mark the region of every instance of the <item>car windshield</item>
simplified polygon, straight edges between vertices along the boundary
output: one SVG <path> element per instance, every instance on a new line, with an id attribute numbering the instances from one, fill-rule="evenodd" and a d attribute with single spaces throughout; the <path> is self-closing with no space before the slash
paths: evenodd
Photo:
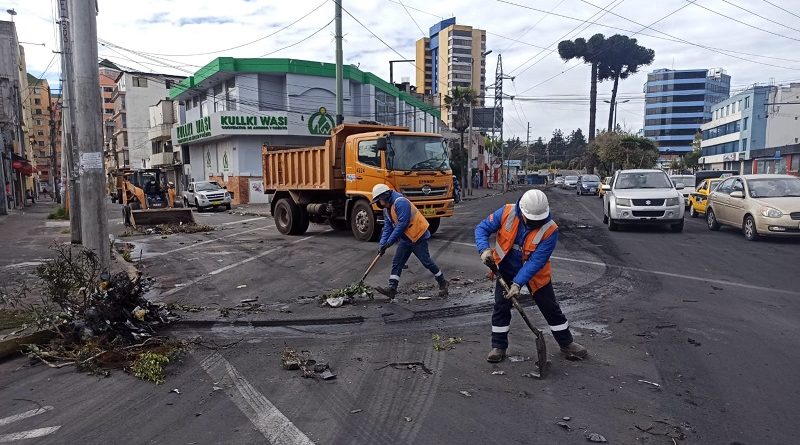
<path id="1" fill-rule="evenodd" d="M 626 173 L 621 173 L 617 179 L 615 185 L 615 189 L 638 189 L 645 188 L 649 189 L 670 188 L 674 187 L 663 172 L 628 172 Z"/>
<path id="2" fill-rule="evenodd" d="M 758 198 L 791 197 L 800 197 L 800 178 L 764 178 L 762 179 L 752 179 L 748 180 L 749 191 L 751 197 Z"/>
<path id="3" fill-rule="evenodd" d="M 218 183 L 214 182 L 201 182 L 196 184 L 196 188 L 195 186 L 196 191 L 212 191 L 221 190 L 222 188 Z"/>
<path id="4" fill-rule="evenodd" d="M 600 180 L 599 176 L 593 175 L 583 175 L 581 178 L 583 182 L 600 182 Z"/>
<path id="5" fill-rule="evenodd" d="M 578 177 L 576 176 L 566 176 L 565 181 L 577 181 L 578 179 Z"/>
<path id="6" fill-rule="evenodd" d="M 436 137 L 418 137 L 393 135 L 390 139 L 387 162 L 390 169 L 403 171 L 420 170 L 439 170 L 443 171 L 450 170 L 450 166 L 444 140 Z"/>
<path id="7" fill-rule="evenodd" d="M 694 187 L 696 183 L 695 177 L 691 175 L 674 175 L 669 177 L 674 184 L 683 183 L 685 187 Z"/>

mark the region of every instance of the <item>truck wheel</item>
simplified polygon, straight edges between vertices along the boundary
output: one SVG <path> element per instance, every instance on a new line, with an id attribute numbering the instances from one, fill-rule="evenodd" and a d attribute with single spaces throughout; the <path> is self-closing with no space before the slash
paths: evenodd
<path id="1" fill-rule="evenodd" d="M 440 226 L 441 219 L 439 218 L 431 218 L 433 219 L 428 219 L 429 226 L 428 230 L 431 234 L 435 234 L 438 230 Z"/>
<path id="2" fill-rule="evenodd" d="M 282 198 L 277 203 L 275 207 L 274 219 L 276 226 L 280 233 L 287 235 L 298 235 L 303 234 L 307 230 L 309 221 L 307 217 L 303 218 L 300 208 L 288 198 Z"/>
<path id="3" fill-rule="evenodd" d="M 379 234 L 378 225 L 371 206 L 366 200 L 359 200 L 354 206 L 351 215 L 351 221 L 352 231 L 355 238 L 361 241 L 375 241 Z"/>

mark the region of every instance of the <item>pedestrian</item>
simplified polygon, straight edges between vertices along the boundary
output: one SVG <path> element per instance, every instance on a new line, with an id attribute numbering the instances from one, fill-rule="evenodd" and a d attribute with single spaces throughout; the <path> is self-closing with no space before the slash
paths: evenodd
<path id="1" fill-rule="evenodd" d="M 433 274 L 438 284 L 439 297 L 447 297 L 449 284 L 442 272 L 431 257 L 428 248 L 428 240 L 431 236 L 428 230 L 429 223 L 413 203 L 400 193 L 392 190 L 385 184 L 377 184 L 372 191 L 373 202 L 383 209 L 384 226 L 380 240 L 378 254 L 383 255 L 388 248 L 397 243 L 397 248 L 392 261 L 392 266 L 388 287 L 375 287 L 377 291 L 393 300 L 396 296 L 401 273 L 412 253 L 416 256 L 421 263 Z"/>
<path id="2" fill-rule="evenodd" d="M 27 199 L 31 201 L 31 204 L 35 204 L 35 197 L 32 189 L 30 188 L 29 188 L 26 193 L 27 193 Z"/>
<path id="3" fill-rule="evenodd" d="M 7 180 L 5 183 L 5 190 L 7 205 L 8 208 L 13 208 L 13 201 L 14 201 L 11 187 L 11 183 Z"/>
<path id="4" fill-rule="evenodd" d="M 550 257 L 556 246 L 558 235 L 558 227 L 552 219 L 546 195 L 540 189 L 528 190 L 517 203 L 507 204 L 491 214 L 475 228 L 476 247 L 485 265 L 498 264 L 501 276 L 511 288 L 506 295 L 498 280 L 495 287 L 495 301 L 492 319 L 492 348 L 487 358 L 489 362 L 496 363 L 505 360 L 508 344 L 508 334 L 510 327 L 512 302 L 509 298 L 519 296 L 522 287 L 527 287 L 549 326 L 551 331 L 561 350 L 569 358 L 585 358 L 588 354 L 586 348 L 574 341 L 566 318 L 557 302 L 551 280 L 551 268 Z M 490 248 L 489 239 L 492 234 L 496 234 L 495 248 Z"/>

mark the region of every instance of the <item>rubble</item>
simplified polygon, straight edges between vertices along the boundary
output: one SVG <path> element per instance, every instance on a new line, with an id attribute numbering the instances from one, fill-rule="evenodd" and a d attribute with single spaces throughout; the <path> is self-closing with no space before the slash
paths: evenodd
<path id="1" fill-rule="evenodd" d="M 336 379 L 336 375 L 331 370 L 328 362 L 324 361 L 318 362 L 311 357 L 307 356 L 308 351 L 301 351 L 307 355 L 300 355 L 293 348 L 285 347 L 281 355 L 281 366 L 286 370 L 301 370 L 302 376 L 306 378 L 321 378 L 324 380 Z"/>
<path id="2" fill-rule="evenodd" d="M 463 342 L 463 339 L 460 337 L 449 337 L 444 341 L 442 341 L 442 338 L 438 333 L 432 334 L 433 346 L 436 351 L 442 351 L 452 349 L 454 349 L 454 345 Z"/>
<path id="3" fill-rule="evenodd" d="M 607 441 L 605 437 L 597 433 L 590 433 L 586 435 L 586 439 L 591 442 L 602 443 L 607 443 Z"/>
<path id="4" fill-rule="evenodd" d="M 93 251 L 65 245 L 54 245 L 55 258 L 44 262 L 36 268 L 36 275 L 40 280 L 41 302 L 29 306 L 38 328 L 55 333 L 47 344 L 28 346 L 27 352 L 30 357 L 55 368 L 74 365 L 78 370 L 100 375 L 109 375 L 111 369 L 122 369 L 140 378 L 158 383 L 163 382 L 163 367 L 184 350 L 184 344 L 158 335 L 158 329 L 178 319 L 165 305 L 151 303 L 143 297 L 147 280 L 140 275 L 129 276 L 125 271 L 112 274 L 102 271 L 100 260 Z"/>
<path id="5" fill-rule="evenodd" d="M 350 285 L 344 288 L 332 290 L 326 294 L 320 297 L 320 302 L 323 306 L 326 305 L 333 308 L 340 307 L 345 304 L 354 304 L 356 297 L 367 298 L 371 300 L 374 298 L 373 295 L 372 288 L 363 283 L 358 282 Z"/>
<path id="6" fill-rule="evenodd" d="M 137 235 L 167 235 L 181 233 L 204 233 L 214 231 L 214 227 L 203 224 L 189 224 L 180 223 L 176 224 L 160 224 L 152 226 L 144 226 L 128 227 L 124 233 L 120 236 L 127 237 Z"/>

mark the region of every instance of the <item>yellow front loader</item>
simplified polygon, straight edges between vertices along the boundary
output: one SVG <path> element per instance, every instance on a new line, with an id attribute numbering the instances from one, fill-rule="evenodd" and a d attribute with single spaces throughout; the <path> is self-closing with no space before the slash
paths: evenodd
<path id="1" fill-rule="evenodd" d="M 123 208 L 123 220 L 126 226 L 136 226 L 166 224 L 195 224 L 191 208 L 180 208 L 180 202 L 176 203 L 176 192 L 173 184 L 167 184 L 163 171 L 156 169 L 146 169 L 124 173 L 122 180 L 122 191 L 121 195 Z"/>

